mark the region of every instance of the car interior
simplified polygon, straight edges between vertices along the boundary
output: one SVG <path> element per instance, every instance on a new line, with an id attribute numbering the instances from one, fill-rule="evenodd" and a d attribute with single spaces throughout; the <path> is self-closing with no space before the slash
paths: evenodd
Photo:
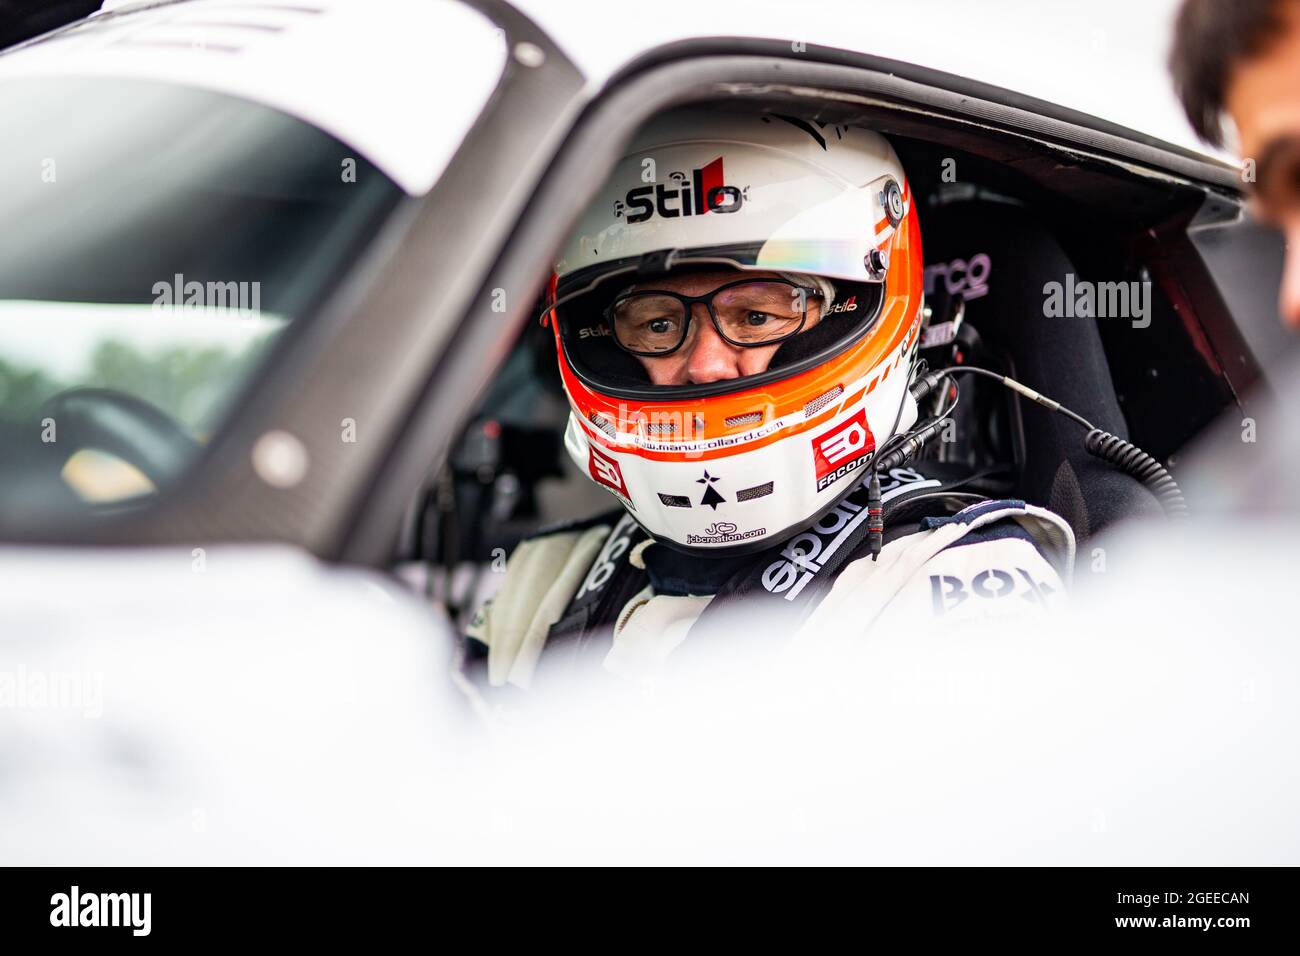
<path id="1" fill-rule="evenodd" d="M 932 368 L 968 363 L 1007 374 L 1079 413 L 1100 428 L 1132 441 L 1177 473 L 1177 451 L 1234 398 L 1198 326 L 1215 301 L 1190 309 L 1186 290 L 1198 265 L 1186 232 L 1207 199 L 1204 189 L 1050 144 L 1029 135 L 867 100 L 803 91 L 689 104 L 723 110 L 749 110 L 803 124 L 815 135 L 832 135 L 837 125 L 860 125 L 888 136 L 904 164 L 920 212 L 927 304 L 922 356 Z M 617 503 L 571 464 L 561 445 L 568 408 L 557 373 L 551 332 L 532 320 L 518 336 L 495 378 L 486 386 L 454 449 L 411 507 L 399 557 L 418 572 L 432 595 L 463 616 L 498 585 L 505 557 L 519 540 L 543 528 L 607 511 Z M 1119 520 L 1160 513 L 1160 504 L 1142 483 L 1087 454 L 1080 425 L 1024 400 L 991 381 L 969 379 L 953 441 L 930 443 L 920 458 L 963 462 L 986 475 L 991 489 L 1054 509 L 1069 521 L 1081 543 Z M 1045 284 L 1075 281 L 1149 283 L 1149 309 L 1145 317 L 1053 318 L 1044 314 Z"/>

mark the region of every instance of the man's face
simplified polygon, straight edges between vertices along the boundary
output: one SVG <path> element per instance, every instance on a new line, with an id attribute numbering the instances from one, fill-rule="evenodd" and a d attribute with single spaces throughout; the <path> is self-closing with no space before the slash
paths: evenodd
<path id="1" fill-rule="evenodd" d="M 758 374 L 766 370 L 781 343 L 766 346 L 742 347 L 732 345 L 719 335 L 704 303 L 693 303 L 691 319 L 685 341 L 675 352 L 661 357 L 638 357 L 654 385 L 677 385 L 700 384 Z M 632 291 L 661 290 L 691 296 L 703 295 L 740 278 L 759 280 L 781 278 L 774 272 L 710 271 L 656 279 L 637 284 Z M 817 297 L 807 297 L 807 317 L 801 330 L 805 331 L 820 321 L 821 303 Z"/>
<path id="2" fill-rule="evenodd" d="M 1238 131 L 1243 157 L 1256 162 L 1253 210 L 1261 220 L 1283 230 L 1288 248 L 1279 302 L 1282 318 L 1291 326 L 1300 330 L 1300 5 L 1291 4 L 1285 14 L 1286 27 L 1276 39 L 1257 56 L 1240 64 L 1232 73 L 1225 103 Z"/>

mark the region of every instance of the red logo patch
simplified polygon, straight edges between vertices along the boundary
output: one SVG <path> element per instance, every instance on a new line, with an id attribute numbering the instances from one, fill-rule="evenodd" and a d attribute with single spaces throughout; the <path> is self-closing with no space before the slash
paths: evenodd
<path id="1" fill-rule="evenodd" d="M 610 488 L 630 502 L 630 496 L 624 483 L 618 463 L 613 459 L 598 451 L 594 444 L 589 444 L 589 473 L 596 482 Z"/>
<path id="2" fill-rule="evenodd" d="M 817 485 L 817 490 L 821 491 L 862 464 L 875 449 L 874 437 L 867 426 L 865 410 L 860 408 L 853 416 L 813 439 L 813 452 Z"/>

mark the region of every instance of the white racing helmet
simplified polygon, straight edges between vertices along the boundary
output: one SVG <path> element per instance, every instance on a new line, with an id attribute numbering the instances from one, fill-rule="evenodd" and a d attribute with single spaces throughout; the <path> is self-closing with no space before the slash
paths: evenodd
<path id="1" fill-rule="evenodd" d="M 918 222 L 902 166 L 886 138 L 867 130 L 782 117 L 693 110 L 667 114 L 644 128 L 584 215 L 555 267 L 547 313 L 556 334 L 561 376 L 572 409 L 565 444 L 577 465 L 622 502 L 647 533 L 678 549 L 706 553 L 758 550 L 808 527 L 855 487 L 878 444 L 915 422 L 916 411 L 907 390 L 918 342 L 922 303 L 922 262 Z M 736 272 L 706 307 L 723 339 L 742 346 L 755 321 L 783 329 L 764 371 L 689 385 L 655 385 L 646 368 L 684 343 L 694 306 L 655 292 L 655 280 L 693 270 Z M 672 309 L 684 310 L 672 322 L 663 317 Z"/>

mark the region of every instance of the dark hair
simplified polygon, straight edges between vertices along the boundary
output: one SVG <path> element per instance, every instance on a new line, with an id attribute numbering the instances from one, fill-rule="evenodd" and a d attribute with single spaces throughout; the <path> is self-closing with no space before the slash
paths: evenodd
<path id="1" fill-rule="evenodd" d="M 1222 111 L 1232 71 L 1241 62 L 1260 54 L 1284 25 L 1282 11 L 1288 0 L 1185 0 L 1177 17 L 1169 65 L 1175 89 L 1191 124 L 1201 138 L 1217 146 L 1223 146 Z"/>

